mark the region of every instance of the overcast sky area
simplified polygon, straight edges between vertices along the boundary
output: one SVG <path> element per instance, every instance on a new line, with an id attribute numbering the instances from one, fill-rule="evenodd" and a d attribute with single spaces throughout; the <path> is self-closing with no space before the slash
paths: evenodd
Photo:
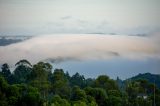
<path id="1" fill-rule="evenodd" d="M 21 35 L 25 34 L 26 35 L 32 35 L 60 33 L 107 33 L 128 34 L 145 34 L 152 33 L 156 31 L 160 30 L 160 20 L 159 22 L 160 16 L 160 0 L 0 0 L 0 34 L 17 35 L 17 34 Z"/>
<path id="2" fill-rule="evenodd" d="M 142 73 L 150 72 L 151 73 L 160 74 L 160 5 L 160 0 L 0 0 L 0 36 L 29 35 L 35 35 L 33 38 L 17 43 L 6 46 L 0 46 L 0 64 L 7 62 L 12 68 L 15 63 L 21 59 L 27 59 L 34 64 L 40 61 L 45 61 L 53 63 L 54 68 L 62 68 L 72 74 L 78 72 L 85 75 L 85 77 L 96 77 L 102 74 L 106 74 L 115 79 L 118 76 L 123 79 Z M 136 36 L 129 36 L 131 35 L 138 35 Z M 140 35 L 146 35 L 144 36 L 138 36 Z"/>

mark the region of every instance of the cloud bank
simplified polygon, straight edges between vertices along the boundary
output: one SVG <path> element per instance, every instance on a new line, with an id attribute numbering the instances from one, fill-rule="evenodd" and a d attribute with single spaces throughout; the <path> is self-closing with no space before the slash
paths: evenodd
<path id="1" fill-rule="evenodd" d="M 159 58 L 160 58 L 160 47 L 159 49 L 160 42 L 159 38 L 160 38 L 159 33 L 152 36 L 141 37 L 135 36 L 115 35 L 111 35 L 89 34 L 63 34 L 45 35 L 34 37 L 31 39 L 18 43 L 6 46 L 1 46 L 0 49 L 0 64 L 4 63 L 5 62 L 9 63 L 10 65 L 14 65 L 15 63 L 21 59 L 27 59 L 32 62 L 30 63 L 35 63 L 39 61 L 50 61 L 56 63 L 57 63 L 70 60 L 74 60 L 79 61 L 91 59 L 110 59 L 118 57 L 122 57 L 130 59 L 143 59 L 152 57 Z"/>

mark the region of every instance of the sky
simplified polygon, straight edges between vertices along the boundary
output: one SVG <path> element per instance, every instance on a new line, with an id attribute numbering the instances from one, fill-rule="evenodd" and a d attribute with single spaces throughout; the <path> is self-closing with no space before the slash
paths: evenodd
<path id="1" fill-rule="evenodd" d="M 0 0 L 0 36 L 29 35 L 33 35 L 34 37 L 28 40 L 6 46 L 0 46 L 0 64 L 7 62 L 12 68 L 15 63 L 21 59 L 27 59 L 34 64 L 40 61 L 52 62 L 54 68 L 63 68 L 73 74 L 77 71 L 83 74 L 87 77 L 95 77 L 101 74 L 106 74 L 114 78 L 118 76 L 123 79 L 130 77 L 139 73 L 143 73 L 147 72 L 160 74 L 160 5 L 160 0 Z"/>
<path id="2" fill-rule="evenodd" d="M 90 60 L 83 62 L 85 61 L 71 61 L 63 62 L 59 64 L 53 64 L 53 67 L 56 68 L 62 68 L 69 72 L 71 76 L 72 75 L 76 73 L 74 72 L 78 72 L 81 74 L 85 76 L 85 78 L 97 78 L 99 74 L 100 75 L 107 75 L 111 78 L 115 79 L 118 77 L 123 80 L 130 78 L 139 74 L 140 73 L 145 73 L 160 74 L 160 70 L 159 72 L 160 66 L 160 60 L 158 59 L 151 59 L 151 58 L 144 60 L 130 60 L 123 58 L 119 57 L 117 58 L 116 58 L 108 60 Z"/>
<path id="3" fill-rule="evenodd" d="M 127 34 L 147 34 L 155 32 L 160 30 L 160 9 L 159 4 L 160 6 L 160 0 L 0 0 L 0 34 L 16 35 L 18 34 L 21 35 L 25 34 L 26 35 L 39 35 L 43 34 L 64 33 L 106 33 Z"/>

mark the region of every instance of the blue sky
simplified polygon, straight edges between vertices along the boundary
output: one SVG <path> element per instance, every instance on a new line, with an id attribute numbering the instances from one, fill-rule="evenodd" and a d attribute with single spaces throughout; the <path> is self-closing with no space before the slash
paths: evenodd
<path id="1" fill-rule="evenodd" d="M 147 73 L 147 72 L 155 74 L 160 74 L 160 70 L 159 72 L 160 66 L 160 60 L 158 59 L 153 59 L 139 60 L 130 60 L 122 58 L 115 58 L 117 59 L 106 60 L 82 61 L 71 61 L 58 64 L 54 64 L 53 62 L 53 68 L 62 68 L 65 70 L 63 71 L 68 71 L 70 74 L 71 75 L 75 74 L 75 72 L 79 72 L 79 73 L 84 75 L 87 78 L 95 78 L 99 75 L 103 75 L 103 74 L 107 75 L 112 78 L 115 79 L 116 79 L 118 75 L 118 77 L 124 80 L 124 79 L 132 77 L 140 73 Z"/>

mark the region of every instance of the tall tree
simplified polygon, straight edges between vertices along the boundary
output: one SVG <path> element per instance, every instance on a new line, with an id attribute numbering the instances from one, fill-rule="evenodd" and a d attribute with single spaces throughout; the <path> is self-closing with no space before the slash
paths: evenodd
<path id="1" fill-rule="evenodd" d="M 7 81 L 9 82 L 11 75 L 10 68 L 9 70 L 9 65 L 6 63 L 5 63 L 1 66 L 2 72 L 2 74 Z"/>
<path id="2" fill-rule="evenodd" d="M 67 77 L 64 72 L 63 69 L 55 69 L 53 74 L 52 77 L 52 90 L 54 94 L 57 94 L 61 96 L 62 97 L 69 98 L 70 96 L 70 90 L 69 83 Z"/>
<path id="3" fill-rule="evenodd" d="M 82 88 L 84 88 L 86 86 L 86 82 L 84 76 L 79 74 L 78 72 L 74 74 L 70 79 L 71 86 L 75 86 L 76 85 Z"/>
<path id="4" fill-rule="evenodd" d="M 24 59 L 22 60 L 21 60 L 15 64 L 16 68 L 14 71 L 14 77 L 16 81 L 16 83 L 26 83 L 28 79 L 28 77 L 32 70 L 32 66 L 29 61 L 28 61 Z"/>
<path id="5" fill-rule="evenodd" d="M 48 76 L 50 72 L 51 74 L 52 66 L 48 63 L 40 62 L 36 64 L 33 66 L 33 69 L 29 77 L 30 83 L 31 85 L 38 88 L 41 92 L 43 98 L 47 98 L 45 97 L 49 94 L 48 93 L 50 86 L 48 79 Z"/>
<path id="6" fill-rule="evenodd" d="M 99 87 L 105 89 L 108 93 L 108 90 L 118 90 L 119 89 L 117 84 L 116 81 L 113 80 L 108 77 L 109 76 L 103 75 L 102 75 L 98 76 L 98 78 L 94 81 L 94 85 L 95 87 Z"/>

